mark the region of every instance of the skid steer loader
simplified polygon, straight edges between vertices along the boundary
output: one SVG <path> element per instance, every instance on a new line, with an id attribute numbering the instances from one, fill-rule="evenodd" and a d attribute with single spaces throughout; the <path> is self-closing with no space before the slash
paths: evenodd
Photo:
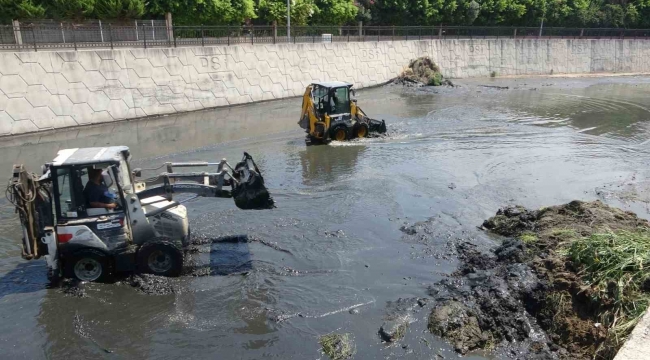
<path id="1" fill-rule="evenodd" d="M 343 141 L 355 138 L 364 138 L 373 134 L 386 132 L 386 125 L 384 120 L 379 121 L 368 117 L 357 104 L 355 99 L 351 98 L 350 94 L 354 94 L 353 85 L 345 82 L 320 82 L 310 84 L 306 89 L 303 97 L 301 117 L 298 123 L 307 133 L 307 144 L 325 143 L 331 140 Z"/>
<path id="2" fill-rule="evenodd" d="M 181 273 L 185 248 L 189 245 L 190 232 L 186 208 L 172 198 L 178 193 L 191 193 L 197 196 L 234 198 L 236 206 L 242 209 L 266 209 L 274 206 L 259 170 L 251 156 L 245 153 L 243 159 L 234 168 L 224 159 L 217 163 L 202 162 L 166 163 L 167 171 L 153 178 L 142 179 L 140 169 L 130 169 L 131 156 L 127 146 L 113 146 L 101 148 L 84 148 L 61 150 L 53 161 L 43 166 L 41 176 L 26 172 L 24 165 L 14 165 L 13 174 L 7 189 L 7 198 L 16 208 L 23 229 L 22 258 L 30 260 L 45 256 L 51 281 L 56 281 L 62 276 L 87 281 L 107 281 L 114 273 L 138 271 L 167 276 L 177 276 Z M 86 189 L 90 183 L 89 172 L 96 175 L 94 179 L 112 202 L 103 207 L 89 201 Z M 175 167 L 217 166 L 217 172 L 174 173 Z"/>

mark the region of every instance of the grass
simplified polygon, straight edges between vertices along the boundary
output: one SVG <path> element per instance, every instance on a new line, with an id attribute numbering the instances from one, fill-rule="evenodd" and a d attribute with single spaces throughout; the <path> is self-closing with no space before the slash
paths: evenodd
<path id="1" fill-rule="evenodd" d="M 428 85 L 433 86 L 440 86 L 442 83 L 442 74 L 438 72 L 435 72 L 427 74 L 428 78 Z"/>
<path id="2" fill-rule="evenodd" d="M 354 345 L 351 339 L 350 340 L 351 335 L 346 333 L 346 334 L 331 333 L 322 336 L 319 338 L 319 342 L 322 348 L 323 353 L 330 357 L 333 360 L 343 360 L 351 358 L 354 355 L 355 351 Z"/>
<path id="3" fill-rule="evenodd" d="M 545 307 L 550 311 L 552 311 L 552 316 L 553 322 L 551 326 L 551 331 L 555 332 L 557 329 L 556 324 L 558 324 L 557 318 L 563 314 L 567 309 L 571 307 L 571 295 L 563 291 L 559 292 L 552 292 L 546 296 L 546 300 L 548 305 Z"/>
<path id="4" fill-rule="evenodd" d="M 650 230 L 645 230 L 598 233 L 585 238 L 577 239 L 570 244 L 567 253 L 570 259 L 580 270 L 580 274 L 583 280 L 592 287 L 594 299 L 607 306 L 601 314 L 600 322 L 607 328 L 611 342 L 615 346 L 620 346 L 631 332 L 642 316 L 650 303 L 650 294 L 647 288 L 650 282 Z"/>
<path id="5" fill-rule="evenodd" d="M 546 235 L 556 240 L 560 243 L 567 243 L 572 242 L 580 237 L 574 229 L 564 228 L 555 228 L 550 230 Z M 565 250 L 560 252 L 565 253 Z"/>
<path id="6" fill-rule="evenodd" d="M 519 238 L 524 244 L 531 244 L 537 241 L 538 239 L 537 235 L 535 233 L 528 231 L 524 232 L 519 236 Z"/>

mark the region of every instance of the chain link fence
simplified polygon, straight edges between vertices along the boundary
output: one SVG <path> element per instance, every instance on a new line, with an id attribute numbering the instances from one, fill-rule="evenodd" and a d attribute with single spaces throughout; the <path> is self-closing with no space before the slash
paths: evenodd
<path id="1" fill-rule="evenodd" d="M 11 26 L 0 26 L 0 50 L 29 50 L 54 49 L 113 48 L 124 47 L 139 48 L 251 44 L 311 43 L 447 39 L 501 39 L 510 38 L 521 39 L 548 38 L 588 39 L 610 38 L 615 39 L 650 39 L 650 29 L 560 28 L 506 27 L 421 26 L 400 27 L 394 26 L 315 26 L 290 28 L 271 26 L 168 26 L 165 20 L 138 20 L 131 23 L 104 23 L 97 20 L 92 22 L 82 24 L 58 23 L 46 21 L 15 24 Z"/>

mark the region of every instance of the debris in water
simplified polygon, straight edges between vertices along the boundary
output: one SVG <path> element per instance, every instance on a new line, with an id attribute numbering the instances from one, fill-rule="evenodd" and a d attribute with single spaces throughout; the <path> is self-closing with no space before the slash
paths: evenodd
<path id="1" fill-rule="evenodd" d="M 379 334 L 383 340 L 390 343 L 401 340 L 405 335 L 408 328 L 409 322 L 408 318 L 406 316 L 402 316 L 392 320 L 385 321 L 381 326 L 379 330 Z"/>
<path id="2" fill-rule="evenodd" d="M 74 279 L 66 279 L 61 280 L 60 286 L 62 292 L 67 296 L 77 297 L 82 298 L 87 297 L 85 289 L 85 283 L 81 281 Z"/>
<path id="3" fill-rule="evenodd" d="M 130 276 L 122 282 L 131 286 L 143 293 L 149 295 L 166 295 L 176 293 L 180 293 L 180 289 L 176 284 L 172 278 L 148 274 L 135 274 Z"/>
<path id="4" fill-rule="evenodd" d="M 436 304 L 429 317 L 428 328 L 431 333 L 447 339 L 453 344 L 457 352 L 464 354 L 472 350 L 484 347 L 489 338 L 488 333 L 482 331 L 475 313 L 467 306 L 457 301 L 451 300 L 447 300 Z"/>
<path id="5" fill-rule="evenodd" d="M 412 60 L 409 64 L 408 68 L 403 71 L 393 82 L 408 86 L 437 86 L 444 85 L 453 86 L 450 80 L 444 78 L 439 68 L 430 58 L 425 56 Z"/>
<path id="6" fill-rule="evenodd" d="M 350 334 L 346 333 L 345 334 L 331 333 L 330 334 L 324 335 L 319 338 L 319 342 L 322 348 L 323 353 L 330 357 L 333 360 L 342 360 L 352 358 L 355 353 L 355 347 Z"/>
<path id="7" fill-rule="evenodd" d="M 344 230 L 339 230 L 335 231 L 326 231 L 324 232 L 326 237 L 335 237 L 340 238 L 345 236 L 345 233 L 342 231 Z"/>
<path id="8" fill-rule="evenodd" d="M 478 85 L 479 87 L 492 88 L 498 89 L 501 90 L 506 90 L 510 88 L 508 86 L 504 86 L 486 85 Z"/>

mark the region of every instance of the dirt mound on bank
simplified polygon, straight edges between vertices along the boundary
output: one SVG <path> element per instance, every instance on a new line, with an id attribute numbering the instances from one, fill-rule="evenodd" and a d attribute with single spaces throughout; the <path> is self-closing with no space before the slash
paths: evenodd
<path id="1" fill-rule="evenodd" d="M 396 78 L 395 82 L 403 85 L 412 86 L 437 86 L 446 85 L 453 86 L 450 80 L 444 79 L 439 67 L 428 57 L 421 57 L 411 61 L 407 69 L 406 69 Z"/>
<path id="2" fill-rule="evenodd" d="M 598 202 L 585 202 L 575 201 L 568 204 L 536 210 L 514 207 L 499 210 L 495 216 L 485 221 L 483 227 L 491 232 L 509 237 L 490 254 L 481 253 L 473 244 L 463 243 L 456 246 L 462 264 L 454 276 L 439 283 L 432 294 L 438 298 L 429 318 L 429 330 L 451 341 L 458 352 L 463 353 L 477 349 L 507 348 L 517 344 L 508 354 L 524 359 L 612 359 L 650 302 L 650 276 L 642 267 L 650 265 L 650 224 L 632 213 L 613 208 Z"/>

